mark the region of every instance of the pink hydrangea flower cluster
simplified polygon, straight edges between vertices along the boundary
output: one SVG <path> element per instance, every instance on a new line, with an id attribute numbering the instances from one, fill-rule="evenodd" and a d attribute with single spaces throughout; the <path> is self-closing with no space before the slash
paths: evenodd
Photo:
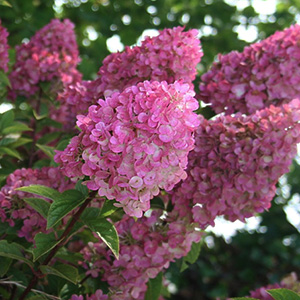
<path id="1" fill-rule="evenodd" d="M 293 272 L 283 279 L 280 283 L 270 284 L 264 287 L 257 288 L 256 290 L 250 292 L 250 296 L 261 300 L 273 300 L 273 296 L 272 298 L 267 292 L 267 290 L 273 289 L 284 288 L 292 290 L 298 293 L 299 293 L 300 289 L 300 284 L 297 277 L 296 273 Z"/>
<path id="2" fill-rule="evenodd" d="M 71 295 L 73 296 L 69 299 L 72 300 L 108 300 L 108 296 L 104 294 L 103 293 L 101 290 L 97 290 L 95 293 L 95 294 L 88 296 L 90 295 L 86 295 L 85 298 L 83 295 L 77 296 L 79 295 Z"/>
<path id="3" fill-rule="evenodd" d="M 245 47 L 244 51 L 240 53 L 235 51 L 225 55 L 219 55 L 218 62 L 214 63 L 209 71 L 201 77 L 202 81 L 199 86 L 200 90 L 199 98 L 204 101 L 211 104 L 216 113 L 225 112 L 227 114 L 238 112 L 249 114 L 253 113 L 270 105 L 279 105 L 289 102 L 291 99 L 298 98 L 300 94 L 300 70 L 299 66 L 300 52 L 300 25 L 296 24 L 285 30 L 278 32 L 266 39 L 258 43 Z"/>
<path id="4" fill-rule="evenodd" d="M 125 215 L 122 220 L 117 223 L 116 226 L 120 239 L 120 256 L 118 260 L 114 258 L 103 242 L 94 243 L 90 242 L 82 251 L 85 261 L 81 264 L 88 269 L 86 274 L 96 278 L 100 277 L 109 284 L 109 299 L 114 300 L 121 300 L 144 299 L 145 293 L 147 289 L 147 283 L 150 278 L 155 278 L 162 271 L 168 268 L 169 264 L 177 258 L 185 256 L 190 250 L 193 242 L 199 242 L 202 236 L 201 232 L 196 230 L 196 224 L 192 224 L 192 215 L 191 210 L 185 209 L 179 213 L 178 209 L 181 208 L 176 206 L 170 215 L 164 216 L 160 210 L 152 211 L 150 216 L 135 220 Z"/>
<path id="5" fill-rule="evenodd" d="M 9 76 L 12 86 L 13 95 L 19 95 L 30 96 L 36 93 L 39 89 L 38 83 L 45 81 L 51 81 L 54 86 L 54 90 L 56 91 L 62 88 L 61 84 L 66 85 L 81 80 L 81 76 L 76 67 L 80 60 L 75 34 L 73 29 L 74 25 L 67 19 L 62 22 L 55 18 L 47 25 L 34 35 L 29 42 L 16 47 L 16 62 Z"/>
<path id="6" fill-rule="evenodd" d="M 8 44 L 7 40 L 8 34 L 7 30 L 1 24 L 1 19 L 0 21 L 0 70 L 4 70 L 6 73 L 8 70 L 8 63 L 9 59 L 8 52 Z"/>
<path id="7" fill-rule="evenodd" d="M 178 27 L 171 29 L 165 29 L 160 32 L 158 36 L 152 38 L 148 37 L 142 42 L 141 46 L 130 47 L 126 47 L 124 52 L 111 54 L 104 59 L 103 65 L 99 70 L 97 79 L 89 82 L 84 81 L 68 87 L 60 96 L 61 102 L 66 102 L 73 106 L 75 111 L 84 113 L 90 105 L 95 104 L 99 98 L 109 95 L 114 91 L 122 91 L 127 87 L 135 85 L 139 82 L 147 80 L 160 81 L 166 81 L 169 83 L 173 83 L 178 80 L 191 84 L 196 75 L 196 67 L 200 60 L 203 54 L 201 50 L 199 39 L 197 37 L 198 32 L 196 29 L 185 32 L 183 27 Z"/>
<path id="8" fill-rule="evenodd" d="M 17 188 L 34 184 L 39 184 L 54 188 L 60 192 L 69 189 L 74 188 L 74 183 L 66 179 L 59 169 L 60 168 L 49 167 L 45 167 L 41 169 L 18 169 L 8 176 L 6 184 L 0 189 L 0 217 L 2 222 L 7 222 L 11 227 L 15 227 L 15 221 L 22 220 L 22 226 L 18 233 L 18 237 L 23 237 L 30 242 L 32 242 L 36 234 L 40 232 L 46 232 L 46 220 L 22 199 L 27 197 L 29 198 L 34 196 L 32 194 L 15 190 Z M 35 195 L 34 197 L 40 197 Z"/>
<path id="9" fill-rule="evenodd" d="M 193 204 L 194 221 L 198 222 L 202 228 L 214 224 L 215 216 L 224 215 L 231 221 L 238 219 L 243 220 L 257 212 L 261 212 L 270 207 L 270 203 L 275 194 L 275 185 L 281 175 L 288 172 L 291 162 L 296 153 L 296 144 L 300 142 L 300 101 L 296 99 L 287 104 L 277 107 L 272 106 L 247 117 L 240 114 L 229 116 L 221 116 L 213 120 L 204 120 L 196 131 L 195 136 L 195 148 L 189 156 L 188 178 L 174 191 L 173 198 L 174 203 L 185 197 L 189 199 Z"/>
<path id="10" fill-rule="evenodd" d="M 143 212 L 150 208 L 150 199 L 159 193 L 160 189 L 170 190 L 181 180 L 186 178 L 187 155 L 194 147 L 193 132 L 201 121 L 193 111 L 198 108 L 198 102 L 193 98 L 194 94 L 189 85 L 177 82 L 169 85 L 165 82 L 145 82 L 127 88 L 121 93 L 116 92 L 104 100 L 100 99 L 97 105 L 91 105 L 87 116 L 78 116 L 77 124 L 82 132 L 72 139 L 68 147 L 62 152 L 58 152 L 55 157 L 55 161 L 60 164 L 65 175 L 71 178 L 88 176 L 87 187 L 92 190 L 98 190 L 99 196 L 105 196 L 109 199 L 116 199 L 130 216 L 141 217 Z"/>

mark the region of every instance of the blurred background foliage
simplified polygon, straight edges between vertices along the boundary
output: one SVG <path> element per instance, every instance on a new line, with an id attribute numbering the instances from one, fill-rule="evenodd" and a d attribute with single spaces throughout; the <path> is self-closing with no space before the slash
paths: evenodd
<path id="1" fill-rule="evenodd" d="M 136 0 L 0 0 L 0 19 L 10 33 L 9 42 L 12 47 L 26 41 L 39 29 L 48 23 L 54 17 L 70 19 L 75 25 L 82 62 L 78 67 L 87 80 L 95 77 L 103 59 L 112 51 L 110 44 L 113 40 L 121 50 L 124 45 L 135 45 L 142 34 L 167 27 L 182 26 L 199 29 L 199 36 L 202 42 L 204 56 L 199 67 L 199 74 L 206 71 L 218 53 L 226 53 L 232 50 L 241 51 L 248 43 L 257 41 L 300 20 L 300 1 L 294 0 L 273 1 L 267 0 Z M 173 264 L 167 274 L 172 299 L 206 300 L 246 295 L 251 289 L 271 283 L 278 282 L 290 272 L 294 271 L 300 275 L 300 242 L 298 230 L 287 219 L 285 211 L 292 211 L 293 224 L 297 226 L 299 218 L 300 168 L 299 164 L 295 161 L 291 171 L 278 189 L 278 194 L 270 211 L 261 215 L 260 225 L 251 231 L 241 230 L 234 236 L 226 240 L 211 233 L 206 236 L 198 261 L 182 273 L 179 272 L 178 262 Z M 274 10 L 267 10 L 270 3 L 275 3 Z"/>

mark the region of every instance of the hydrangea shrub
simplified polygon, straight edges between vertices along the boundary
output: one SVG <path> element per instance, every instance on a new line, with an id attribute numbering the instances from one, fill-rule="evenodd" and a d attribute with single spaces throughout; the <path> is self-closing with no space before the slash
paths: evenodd
<path id="1" fill-rule="evenodd" d="M 300 139 L 300 103 L 297 84 L 299 49 L 299 25 L 293 26 L 245 49 L 242 53 L 233 52 L 223 56 L 202 76 L 198 95 L 194 89 L 194 81 L 197 75 L 197 65 L 203 55 L 197 29 L 186 31 L 180 27 L 162 30 L 158 36 L 145 39 L 140 46 L 126 47 L 123 52 L 112 54 L 105 58 L 96 79 L 86 82 L 76 67 L 80 61 L 73 24 L 68 20 L 62 21 L 55 19 L 35 34 L 28 43 L 16 47 L 16 62 L 10 63 L 8 58 L 7 30 L 0 24 L 0 70 L 6 73 L 8 84 L 3 86 L 5 98 L 13 103 L 13 109 L 0 116 L 0 167 L 4 174 L 0 192 L 0 255 L 4 262 L 0 269 L 0 277 L 9 276 L 15 288 L 4 289 L 7 298 L 21 300 L 54 295 L 60 299 L 73 300 L 163 299 L 161 295 L 167 280 L 162 277 L 172 262 L 181 261 L 183 269 L 196 260 L 207 226 L 213 225 L 217 216 L 223 216 L 231 221 L 246 219 L 269 208 L 275 193 L 275 186 L 279 178 L 288 171 Z M 198 99 L 209 103 L 218 115 L 209 120 L 202 116 Z M 261 289 L 251 293 L 252 298 L 270 299 Z M 271 287 L 291 287 L 288 283 Z"/>

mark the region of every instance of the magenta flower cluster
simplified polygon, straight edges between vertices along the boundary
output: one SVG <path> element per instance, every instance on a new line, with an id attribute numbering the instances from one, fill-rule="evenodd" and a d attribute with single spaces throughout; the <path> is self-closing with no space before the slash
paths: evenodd
<path id="1" fill-rule="evenodd" d="M 21 220 L 22 222 L 21 228 L 18 232 L 18 237 L 24 237 L 27 241 L 32 242 L 36 234 L 40 232 L 46 232 L 46 220 L 28 204 L 22 199 L 32 197 L 32 194 L 15 190 L 17 188 L 34 184 L 43 185 L 54 188 L 60 192 L 69 189 L 74 188 L 74 184 L 64 176 L 58 168 L 50 167 L 45 167 L 41 169 L 18 169 L 8 176 L 6 184 L 0 189 L 0 218 L 2 222 L 6 222 L 13 227 L 15 226 L 15 222 Z"/>
<path id="2" fill-rule="evenodd" d="M 225 215 L 230 221 L 243 220 L 270 207 L 271 201 L 275 194 L 275 185 L 280 176 L 288 171 L 293 158 L 296 154 L 296 146 L 300 141 L 300 101 L 296 99 L 287 104 L 277 107 L 271 106 L 252 115 L 246 116 L 239 114 L 232 116 L 221 116 L 213 120 L 204 120 L 197 129 L 195 135 L 195 148 L 189 155 L 188 177 L 173 193 L 173 204 L 186 196 L 194 205 L 193 209 L 194 219 L 203 229 L 208 225 L 213 225 L 215 217 L 219 215 Z"/>
<path id="3" fill-rule="evenodd" d="M 22 95 L 28 97 L 36 93 L 39 89 L 39 83 L 46 81 L 52 81 L 53 86 L 53 90 L 58 90 L 62 88 L 62 85 L 67 85 L 75 82 L 81 79 L 81 74 L 75 69 L 80 60 L 75 35 L 73 30 L 74 26 L 68 19 L 61 22 L 56 18 L 47 25 L 34 35 L 29 42 L 16 47 L 16 61 L 12 71 L 9 76 L 12 86 L 12 92 L 11 96 Z"/>
<path id="4" fill-rule="evenodd" d="M 296 24 L 289 28 L 275 34 L 264 40 L 258 43 L 245 47 L 244 51 L 240 53 L 235 51 L 225 55 L 219 55 L 218 62 L 214 63 L 209 71 L 201 77 L 199 98 L 204 101 L 211 104 L 216 113 L 225 112 L 227 114 L 238 112 L 249 114 L 253 113 L 270 105 L 280 105 L 300 96 L 300 70 L 299 66 L 300 52 L 300 25 Z"/>
<path id="5" fill-rule="evenodd" d="M 143 212 L 150 208 L 150 199 L 157 195 L 161 189 L 171 190 L 175 184 L 186 177 L 187 155 L 193 149 L 194 141 L 192 133 L 201 121 L 193 111 L 198 108 L 198 102 L 193 98 L 194 93 L 188 84 L 182 84 L 178 82 L 169 85 L 165 82 L 150 82 L 146 81 L 126 89 L 121 93 L 116 92 L 104 100 L 100 99 L 97 105 L 91 105 L 87 116 L 78 116 L 77 126 L 82 130 L 80 134 L 72 139 L 68 147 L 62 152 L 58 152 L 54 159 L 60 164 L 65 175 L 71 178 L 87 176 L 91 178 L 86 182 L 88 189 L 97 190 L 100 196 L 105 196 L 109 199 L 116 199 L 124 209 L 126 213 L 132 216 L 141 217 Z"/>
<path id="6" fill-rule="evenodd" d="M 6 29 L 1 24 L 1 19 L 0 21 L 0 71 L 2 70 L 6 72 L 8 71 L 8 63 L 9 59 L 8 52 L 9 47 L 8 46 L 8 40 L 7 42 L 8 33 Z"/>
<path id="7" fill-rule="evenodd" d="M 171 214 L 165 218 L 162 214 L 162 211 L 156 210 L 151 212 L 151 216 L 139 218 L 136 222 L 134 219 L 124 215 L 123 219 L 115 224 L 120 238 L 120 256 L 118 261 L 107 248 L 103 242 L 94 243 L 90 242 L 82 251 L 85 261 L 81 264 L 88 269 L 86 274 L 107 282 L 110 286 L 109 299 L 114 300 L 125 300 L 138 299 L 143 300 L 147 289 L 147 283 L 150 278 L 155 278 L 162 271 L 168 268 L 170 263 L 186 255 L 190 250 L 193 242 L 199 242 L 202 236 L 202 232 L 196 230 L 196 224 L 192 223 L 192 217 L 191 210 L 185 208 L 181 210 L 182 206 L 175 206 Z M 189 204 L 185 203 L 186 208 Z"/>
<path id="8" fill-rule="evenodd" d="M 90 105 L 96 104 L 98 99 L 110 95 L 115 91 L 121 92 L 127 87 L 133 86 L 140 82 L 147 81 L 165 81 L 172 83 L 177 80 L 191 84 L 196 76 L 196 67 L 203 55 L 200 45 L 200 40 L 197 38 L 198 30 L 191 30 L 184 32 L 182 27 L 178 27 L 171 29 L 165 29 L 160 32 L 158 36 L 152 38 L 148 37 L 141 43 L 141 46 L 130 47 L 126 47 L 124 52 L 113 53 L 105 58 L 98 72 L 98 78 L 92 81 L 83 81 L 66 87 L 64 91 L 59 96 L 59 102 L 68 104 L 75 113 L 85 113 Z"/>

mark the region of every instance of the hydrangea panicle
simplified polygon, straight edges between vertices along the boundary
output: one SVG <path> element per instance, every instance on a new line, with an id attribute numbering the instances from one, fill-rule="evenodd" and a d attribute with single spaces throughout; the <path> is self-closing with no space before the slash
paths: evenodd
<path id="1" fill-rule="evenodd" d="M 61 21 L 54 19 L 50 23 L 40 30 L 31 38 L 29 42 L 16 47 L 16 61 L 12 71 L 9 76 L 12 86 L 12 91 L 11 96 L 22 95 L 27 97 L 36 93 L 39 88 L 38 83 L 45 81 L 58 81 L 59 84 L 66 85 L 73 83 L 81 79 L 81 74 L 75 69 L 80 60 L 75 34 L 73 30 L 74 26 L 68 19 Z"/>
<path id="2" fill-rule="evenodd" d="M 196 67 L 203 55 L 198 37 L 198 31 L 194 29 L 184 32 L 184 27 L 174 27 L 176 28 L 162 30 L 158 36 L 152 38 L 148 37 L 142 42 L 141 46 L 130 47 L 126 47 L 124 52 L 111 54 L 104 59 L 103 64 L 100 68 L 98 74 L 98 78 L 94 81 L 78 83 L 67 87 L 64 92 L 60 95 L 60 101 L 67 103 L 74 107 L 75 111 L 85 113 L 89 106 L 96 103 L 98 99 L 110 95 L 115 91 L 121 92 L 126 88 L 137 84 L 146 80 L 153 81 L 166 81 L 173 84 L 176 80 L 191 84 L 196 76 Z"/>
<path id="3" fill-rule="evenodd" d="M 255 44 L 245 47 L 243 52 L 234 51 L 224 55 L 219 55 L 218 62 L 215 62 L 207 73 L 203 74 L 201 78 L 199 99 L 211 104 L 216 113 L 224 112 L 228 114 L 239 112 L 247 114 L 251 114 L 270 105 L 280 105 L 300 96 L 300 70 L 299 66 L 300 50 L 300 25 L 296 24 L 282 31 L 276 32 L 275 34 Z"/>
<path id="4" fill-rule="evenodd" d="M 26 238 L 30 242 L 32 242 L 35 235 L 40 232 L 46 232 L 46 219 L 45 219 L 22 199 L 33 195 L 22 191 L 17 191 L 16 188 L 33 184 L 39 184 L 54 188 L 61 192 L 68 189 L 74 188 L 74 183 L 66 179 L 65 177 L 58 168 L 50 167 L 45 167 L 41 169 L 18 169 L 8 176 L 6 184 L 0 189 L 0 218 L 2 222 L 7 222 L 11 227 L 15 226 L 15 221 L 22 220 L 22 227 L 18 232 L 18 236 Z"/>
<path id="5" fill-rule="evenodd" d="M 195 135 L 195 149 L 189 154 L 188 178 L 174 191 L 173 198 L 174 203 L 183 198 L 188 198 L 193 204 L 194 219 L 203 228 L 214 223 L 215 216 L 224 215 L 231 221 L 238 219 L 243 220 L 270 207 L 270 203 L 275 194 L 275 185 L 280 176 L 287 172 L 296 152 L 296 146 L 300 139 L 300 102 L 297 98 L 291 102 L 278 107 L 271 106 L 250 116 L 244 116 L 240 114 L 229 116 L 220 116 L 213 120 L 204 120 L 197 129 Z"/>
<path id="6" fill-rule="evenodd" d="M 8 52 L 8 47 L 9 49 L 7 38 L 9 34 L 8 33 L 6 29 L 1 24 L 1 19 L 0 21 L 0 70 L 2 70 L 6 72 L 8 71 L 8 63 L 9 59 Z"/>
<path id="7" fill-rule="evenodd" d="M 77 125 L 82 130 L 80 134 L 72 139 L 68 147 L 62 152 L 58 152 L 55 157 L 55 161 L 60 164 L 64 173 L 69 177 L 75 178 L 88 176 L 87 187 L 92 190 L 98 190 L 99 196 L 105 196 L 109 199 L 116 199 L 124 209 L 126 213 L 132 216 L 141 217 L 143 212 L 150 208 L 150 200 L 153 196 L 158 195 L 160 189 L 170 190 L 181 180 L 186 178 L 187 155 L 194 147 L 193 132 L 200 123 L 200 119 L 193 111 L 198 108 L 198 102 L 193 98 L 194 93 L 188 84 L 177 82 L 169 85 L 165 82 L 145 82 L 127 88 L 121 93 L 116 92 L 104 100 L 100 99 L 97 105 L 90 106 L 87 116 L 79 115 Z"/>

